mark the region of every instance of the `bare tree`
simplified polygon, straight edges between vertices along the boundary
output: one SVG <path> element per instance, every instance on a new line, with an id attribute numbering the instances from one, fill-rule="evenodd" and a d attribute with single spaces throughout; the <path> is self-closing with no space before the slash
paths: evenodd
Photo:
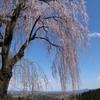
<path id="1" fill-rule="evenodd" d="M 0 0 L 0 50 L 1 48 L 0 57 L 1 68 L 0 71 L 0 98 L 2 99 L 7 95 L 7 91 L 10 79 L 11 79 L 12 75 L 12 71 L 14 67 L 14 65 L 24 57 L 24 51 L 33 40 L 41 40 L 46 43 L 47 49 L 49 51 L 55 50 L 56 51 L 55 58 L 52 65 L 53 76 L 55 77 L 57 73 L 59 74 L 60 78 L 61 86 L 64 91 L 67 87 L 67 84 L 69 81 L 72 82 L 73 89 L 78 81 L 79 74 L 78 71 L 78 56 L 77 58 L 79 48 L 84 46 L 86 44 L 87 38 L 87 34 L 88 30 L 87 29 L 87 25 L 88 17 L 86 13 L 86 9 L 84 0 L 49 0 L 19 0 Z"/>

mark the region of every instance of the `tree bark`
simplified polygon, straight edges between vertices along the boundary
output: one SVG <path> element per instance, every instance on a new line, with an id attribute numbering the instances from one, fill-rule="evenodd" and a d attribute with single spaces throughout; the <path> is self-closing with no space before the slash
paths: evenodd
<path id="1" fill-rule="evenodd" d="M 6 26 L 5 30 L 4 41 L 2 42 L 0 42 L 0 47 L 2 47 L 2 53 L 1 51 L 2 61 L 2 67 L 0 71 L 0 100 L 4 100 L 4 99 L 7 95 L 7 91 L 10 80 L 12 76 L 12 71 L 13 67 L 24 55 L 24 51 L 27 46 L 27 40 L 25 43 L 20 49 L 18 53 L 11 59 L 10 58 L 10 51 L 12 40 L 14 33 L 14 29 L 16 26 L 16 24 L 22 10 L 24 10 L 25 5 L 27 0 L 20 0 L 18 5 L 16 5 L 16 7 L 13 12 L 11 17 L 11 21 L 7 21 L 7 22 L 4 20 L 2 20 L 3 23 L 7 23 L 5 24 Z"/>
<path id="2" fill-rule="evenodd" d="M 11 77 L 12 77 L 12 70 L 9 71 L 2 69 L 0 71 L 0 100 L 4 100 L 4 99 L 7 95 L 7 91 Z"/>

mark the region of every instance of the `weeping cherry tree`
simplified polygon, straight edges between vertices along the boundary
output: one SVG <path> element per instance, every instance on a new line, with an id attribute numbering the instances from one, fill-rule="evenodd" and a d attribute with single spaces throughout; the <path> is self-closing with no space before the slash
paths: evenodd
<path id="1" fill-rule="evenodd" d="M 14 66 L 20 62 L 23 58 L 25 54 L 25 51 L 29 46 L 31 43 L 31 46 L 35 44 L 31 41 L 38 40 L 42 40 L 39 42 L 43 42 L 45 44 L 47 51 L 51 52 L 53 51 L 55 52 L 55 56 L 53 57 L 52 66 L 52 73 L 55 78 L 58 74 L 59 76 L 62 90 L 66 90 L 69 82 L 72 84 L 72 88 L 75 88 L 77 85 L 79 77 L 78 58 L 78 54 L 79 48 L 85 49 L 83 48 L 86 46 L 88 29 L 87 28 L 88 17 L 86 12 L 85 1 L 83 0 L 0 0 L 0 96 L 0 100 L 4 100 L 4 97 L 7 96 L 7 90 L 11 79 L 13 75 L 13 72 L 14 68 L 17 70 Z M 36 71 L 31 72 L 31 70 L 26 74 L 31 74 L 33 81 L 37 76 L 33 73 Z M 34 83 L 34 86 L 38 83 L 32 82 L 30 83 Z M 30 68 L 31 64 L 28 65 L 26 66 Z M 23 67 L 21 67 L 22 72 L 23 71 Z"/>

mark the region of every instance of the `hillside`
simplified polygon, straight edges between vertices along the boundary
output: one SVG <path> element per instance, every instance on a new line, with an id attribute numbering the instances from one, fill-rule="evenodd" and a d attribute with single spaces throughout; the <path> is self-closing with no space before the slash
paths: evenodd
<path id="1" fill-rule="evenodd" d="M 76 95 L 77 100 L 100 100 L 100 87 L 99 89 L 93 90 L 91 90 L 87 92 L 81 93 L 83 94 Z M 72 96 L 72 100 L 75 100 L 73 98 Z"/>

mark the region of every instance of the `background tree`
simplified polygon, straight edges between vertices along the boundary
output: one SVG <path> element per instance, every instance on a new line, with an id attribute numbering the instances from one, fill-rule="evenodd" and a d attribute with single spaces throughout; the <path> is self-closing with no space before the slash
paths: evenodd
<path id="1" fill-rule="evenodd" d="M 28 45 L 32 43 L 33 40 L 41 40 L 46 44 L 47 48 L 47 49 L 50 53 L 52 50 L 56 51 L 54 60 L 52 64 L 53 77 L 54 76 L 55 77 L 58 73 L 60 77 L 61 86 L 64 91 L 67 87 L 67 84 L 69 81 L 72 82 L 72 85 L 74 89 L 78 80 L 79 75 L 78 70 L 78 63 L 77 59 L 78 51 L 80 46 L 83 47 L 86 42 L 87 38 L 87 34 L 86 33 L 88 32 L 87 27 L 87 17 L 85 4 L 84 0 L 52 0 L 48 1 L 44 0 L 0 0 L 0 31 L 1 35 L 0 42 L 0 46 L 1 50 L 0 55 L 0 61 L 1 65 L 0 74 L 0 97 L 3 98 L 7 95 L 7 90 L 9 83 L 10 80 L 12 76 L 12 71 L 14 67 L 14 65 L 24 57 L 24 52 Z"/>

